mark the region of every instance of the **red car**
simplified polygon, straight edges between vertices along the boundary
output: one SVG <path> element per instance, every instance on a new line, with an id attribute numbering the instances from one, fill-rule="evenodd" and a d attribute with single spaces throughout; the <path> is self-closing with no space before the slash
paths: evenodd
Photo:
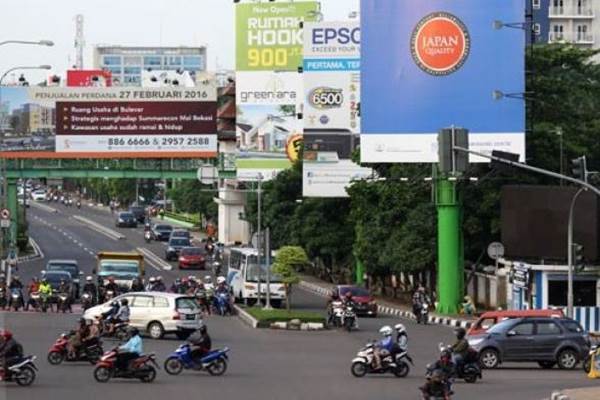
<path id="1" fill-rule="evenodd" d="M 377 317 L 377 305 L 373 296 L 365 289 L 360 287 L 348 285 L 338 285 L 334 289 L 341 298 L 345 296 L 347 292 L 351 292 L 353 301 L 356 303 L 356 309 L 355 311 L 357 315 L 365 315 L 373 317 Z"/>
<path id="2" fill-rule="evenodd" d="M 191 268 L 206 269 L 206 251 L 199 247 L 186 247 L 181 249 L 178 261 L 179 269 L 187 269 Z"/>

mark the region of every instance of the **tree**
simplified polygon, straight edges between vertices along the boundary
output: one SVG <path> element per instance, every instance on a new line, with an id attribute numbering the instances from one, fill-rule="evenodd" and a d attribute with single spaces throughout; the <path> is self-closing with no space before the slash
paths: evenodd
<path id="1" fill-rule="evenodd" d="M 302 267 L 310 263 L 305 250 L 298 246 L 283 246 L 278 250 L 276 259 L 273 265 L 273 272 L 280 276 L 285 288 L 286 294 L 286 307 L 289 312 L 291 305 L 291 298 L 292 286 L 300 281 L 300 279 L 296 272 L 296 268 Z"/>

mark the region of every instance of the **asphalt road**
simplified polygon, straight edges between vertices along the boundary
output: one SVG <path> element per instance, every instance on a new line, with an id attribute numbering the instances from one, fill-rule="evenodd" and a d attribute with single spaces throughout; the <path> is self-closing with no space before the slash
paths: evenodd
<path id="1" fill-rule="evenodd" d="M 109 385 L 96 383 L 92 376 L 92 367 L 87 363 L 50 366 L 45 359 L 47 350 L 59 334 L 74 325 L 77 315 L 22 313 L 0 313 L 0 324 L 14 331 L 29 353 L 38 355 L 37 365 L 40 369 L 38 379 L 32 388 L 19 388 L 10 383 L 0 390 L 0 398 L 15 399 L 47 398 L 78 399 L 84 396 L 91 399 L 122 398 L 130 394 L 151 400 L 173 395 L 182 398 L 259 399 L 364 399 L 368 398 L 391 399 L 419 399 L 417 387 L 422 384 L 424 367 L 437 357 L 437 342 L 451 342 L 452 330 L 443 326 L 421 326 L 403 319 L 409 334 L 409 351 L 417 363 L 407 378 L 399 379 L 392 376 L 374 376 L 358 379 L 349 375 L 350 362 L 357 350 L 369 340 L 377 337 L 377 330 L 384 324 L 392 325 L 401 320 L 389 318 L 360 319 L 360 330 L 349 334 L 341 331 L 295 332 L 250 329 L 235 317 L 209 317 L 207 322 L 215 347 L 227 346 L 232 348 L 230 367 L 224 377 L 211 377 L 204 373 L 185 372 L 181 377 L 171 377 L 161 370 L 154 384 L 143 384 L 136 381 L 113 381 Z M 100 250 L 129 251 L 143 245 L 161 257 L 165 246 L 159 243 L 145 244 L 140 230 L 123 229 L 128 238 L 116 242 L 70 218 L 76 210 L 64 210 L 59 206 L 60 213 L 54 214 L 31 207 L 29 212 L 32 235 L 44 251 L 46 258 L 74 258 L 88 274 L 95 264 L 94 253 Z M 552 390 L 573 387 L 598 385 L 586 378 L 582 371 L 543 370 L 531 365 L 518 365 L 485 372 L 483 380 L 473 385 L 459 382 L 455 387 L 456 399 L 493 399 L 530 400 L 547 398 Z M 179 343 L 175 340 L 156 341 L 144 339 L 145 351 L 157 353 L 160 364 Z M 298 289 L 293 302 L 297 307 L 323 310 L 324 299 Z M 40 272 L 46 260 L 37 260 L 20 265 L 19 274 L 25 279 Z M 111 216 L 103 211 L 89 212 L 86 208 L 85 217 L 113 226 Z M 180 271 L 159 271 L 149 267 L 149 274 L 161 274 L 168 281 L 180 275 Z"/>

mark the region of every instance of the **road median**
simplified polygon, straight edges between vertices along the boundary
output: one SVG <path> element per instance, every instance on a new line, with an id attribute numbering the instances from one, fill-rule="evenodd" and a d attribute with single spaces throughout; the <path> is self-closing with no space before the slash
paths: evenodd
<path id="1" fill-rule="evenodd" d="M 243 321 L 254 328 L 265 328 L 291 330 L 321 330 L 325 328 L 325 319 L 322 315 L 313 312 L 276 309 L 266 310 L 261 307 L 241 307 L 236 305 L 235 308 L 238 314 Z"/>
<path id="2" fill-rule="evenodd" d="M 106 227 L 98 223 L 84 217 L 79 216 L 75 214 L 72 218 L 76 220 L 81 223 L 82 223 L 90 229 L 109 237 L 114 240 L 126 239 L 124 238 L 126 237 L 122 234 Z"/>
<path id="3" fill-rule="evenodd" d="M 158 256 L 151 251 L 141 247 L 136 248 L 136 250 L 141 253 L 150 264 L 153 267 L 158 270 L 163 270 L 168 271 L 172 270 L 172 265 L 167 262 L 163 260 Z"/>

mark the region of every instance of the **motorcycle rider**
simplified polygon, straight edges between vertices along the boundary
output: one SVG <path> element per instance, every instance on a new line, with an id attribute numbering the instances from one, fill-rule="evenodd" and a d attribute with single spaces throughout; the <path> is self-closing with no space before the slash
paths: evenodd
<path id="1" fill-rule="evenodd" d="M 399 323 L 394 326 L 394 330 L 396 331 L 396 336 L 395 343 L 399 351 L 406 351 L 408 347 L 408 337 L 405 326 L 403 324 Z"/>
<path id="2" fill-rule="evenodd" d="M 156 278 L 154 277 L 150 277 L 146 286 L 146 291 L 155 291 L 154 286 L 155 288 L 156 282 Z"/>
<path id="3" fill-rule="evenodd" d="M 104 285 L 105 293 L 109 291 L 113 291 L 114 296 L 117 296 L 119 293 L 119 286 L 117 285 L 113 276 L 109 276 L 108 278 L 108 282 Z"/>
<path id="4" fill-rule="evenodd" d="M 374 352 L 374 370 L 378 370 L 382 368 L 381 362 L 382 358 L 386 356 L 393 351 L 394 341 L 392 337 L 392 328 L 388 326 L 383 326 L 378 332 L 384 337 L 375 345 Z"/>
<path id="5" fill-rule="evenodd" d="M 31 304 L 32 308 L 35 304 L 35 303 L 31 297 L 32 293 L 39 293 L 39 289 L 40 285 L 39 280 L 37 277 L 33 277 L 27 288 L 28 296 L 28 300 L 26 305 L 25 306 L 25 311 L 28 311 Z"/>
<path id="6" fill-rule="evenodd" d="M 110 305 L 110 306 L 109 310 L 101 314 L 100 318 L 106 322 L 104 323 L 108 326 L 109 332 L 111 332 L 112 324 L 113 324 L 113 320 L 117 314 L 120 308 L 119 302 L 115 300 L 113 300 Z"/>
<path id="7" fill-rule="evenodd" d="M 446 381 L 445 382 L 446 377 L 444 373 L 440 370 L 435 370 L 427 379 L 426 384 L 419 388 L 423 394 L 423 399 L 428 400 L 432 396 L 435 398 L 441 398 L 446 399 L 450 396 L 448 385 Z"/>
<path id="8" fill-rule="evenodd" d="M 85 319 L 81 317 L 78 322 L 78 327 L 74 331 L 72 335 L 70 335 L 67 347 L 68 355 L 69 358 L 74 359 L 76 358 L 78 352 L 82 345 L 83 341 L 89 334 L 89 329 Z"/>
<path id="9" fill-rule="evenodd" d="M 125 371 L 129 368 L 129 363 L 140 356 L 143 351 L 143 347 L 142 340 L 139 334 L 139 330 L 133 326 L 130 330 L 130 339 L 123 345 L 118 347 L 118 352 L 116 356 L 116 364 L 117 370 Z"/>
<path id="10" fill-rule="evenodd" d="M 117 324 L 123 323 L 128 324 L 130 316 L 130 311 L 127 298 L 121 300 L 120 306 L 115 314 L 112 319 L 112 323 L 109 328 L 109 332 L 111 335 L 114 331 Z"/>
<path id="11" fill-rule="evenodd" d="M 65 299 L 65 304 L 68 308 L 69 312 L 72 313 L 71 300 L 71 289 L 70 284 L 67 283 L 65 279 L 61 279 L 60 282 L 58 290 L 59 295 L 60 294 L 66 294 L 67 296 L 66 301 Z M 60 306 L 64 307 L 64 304 Z M 57 311 L 58 313 L 58 309 L 57 307 Z M 63 311 L 64 313 L 64 309 L 63 307 Z"/>
<path id="12" fill-rule="evenodd" d="M 202 326 L 188 337 L 187 341 L 191 346 L 191 356 L 193 360 L 199 360 L 203 357 L 210 352 L 212 345 L 211 339 L 208 334 L 206 325 L 203 324 Z"/>
<path id="13" fill-rule="evenodd" d="M 87 276 L 86 278 L 86 282 L 83 287 L 82 291 L 83 293 L 87 292 L 91 294 L 92 298 L 92 305 L 96 305 L 98 295 L 96 286 L 93 282 L 93 280 L 92 276 Z"/>
<path id="14" fill-rule="evenodd" d="M 10 373 L 8 368 L 23 358 L 23 346 L 15 340 L 11 332 L 7 330 L 2 330 L 0 333 L 0 364 L 3 368 L 0 372 L 0 380 L 4 380 Z"/>
<path id="15" fill-rule="evenodd" d="M 6 300 L 7 290 L 6 279 L 4 274 L 0 274 L 0 288 L 3 292 L 3 298 L 0 298 L 0 302 L 2 305 L 2 309 L 4 309 L 6 305 Z"/>
<path id="16" fill-rule="evenodd" d="M 162 292 L 166 292 L 166 287 L 163 281 L 162 276 L 157 276 L 156 281 L 156 283 L 153 289 L 155 291 Z"/>
<path id="17" fill-rule="evenodd" d="M 52 296 L 53 292 L 51 285 L 48 282 L 46 278 L 42 278 L 39 287 L 39 291 L 41 299 L 48 304 L 50 304 L 50 300 Z"/>
<path id="18" fill-rule="evenodd" d="M 131 291 L 136 292 L 141 292 L 145 291 L 144 285 L 143 284 L 140 278 L 136 277 L 132 282 L 131 289 Z"/>
<path id="19" fill-rule="evenodd" d="M 419 315 L 424 305 L 425 304 L 429 304 L 429 299 L 425 291 L 425 288 L 420 284 L 418 288 L 414 293 L 412 299 L 413 313 L 419 322 L 420 318 Z"/>
<path id="20" fill-rule="evenodd" d="M 180 278 L 176 278 L 169 290 L 169 292 L 174 293 L 181 293 L 182 283 Z"/>
<path id="21" fill-rule="evenodd" d="M 335 302 L 341 301 L 338 293 L 337 290 L 332 290 L 327 302 L 328 324 L 332 324 L 334 319 L 333 304 Z"/>
<path id="22" fill-rule="evenodd" d="M 453 361 L 455 365 L 458 371 L 462 367 L 467 356 L 469 351 L 470 346 L 466 338 L 466 330 L 463 328 L 456 328 L 455 333 L 457 340 L 451 347 L 453 356 Z"/>
<path id="23" fill-rule="evenodd" d="M 19 276 L 15 275 L 11 278 L 11 281 L 9 285 L 9 291 L 17 290 L 19 291 L 21 304 L 25 304 L 23 296 L 23 290 L 24 286 L 20 280 Z M 9 299 L 9 308 L 12 304 L 12 295 Z"/>
<path id="24" fill-rule="evenodd" d="M 352 292 L 351 291 L 347 291 L 344 296 L 342 302 L 343 300 L 344 307 L 350 307 L 355 308 L 355 304 L 353 298 Z"/>

